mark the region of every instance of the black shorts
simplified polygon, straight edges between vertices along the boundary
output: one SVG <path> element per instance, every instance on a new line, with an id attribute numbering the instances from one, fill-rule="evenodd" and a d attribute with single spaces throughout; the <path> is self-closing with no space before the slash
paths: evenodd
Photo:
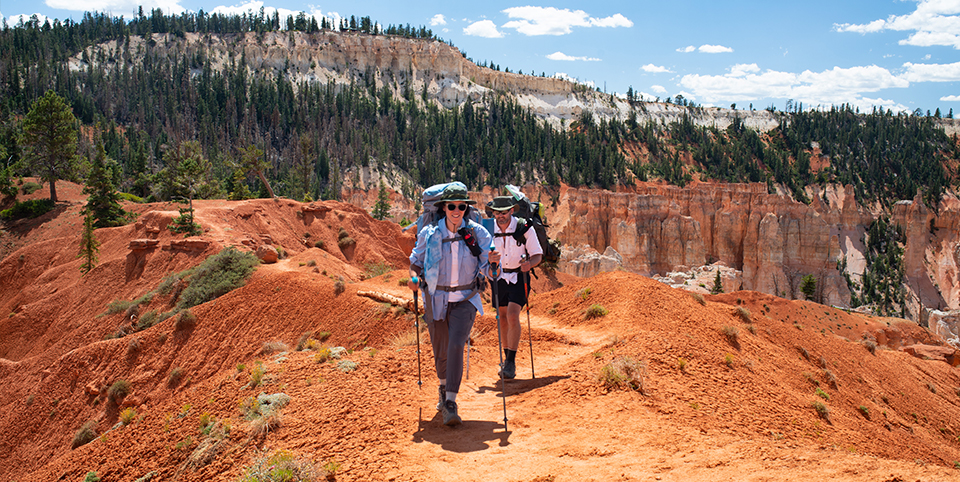
<path id="1" fill-rule="evenodd" d="M 515 303 L 523 307 L 527 301 L 525 290 L 525 286 L 522 280 L 523 273 L 518 273 L 518 283 L 510 284 L 503 279 L 499 279 L 497 285 L 497 293 L 499 306 L 506 307 L 510 302 Z"/>

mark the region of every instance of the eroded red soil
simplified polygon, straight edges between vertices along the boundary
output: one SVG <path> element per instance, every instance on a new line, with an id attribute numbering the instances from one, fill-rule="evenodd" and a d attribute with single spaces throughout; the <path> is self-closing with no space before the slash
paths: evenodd
<path id="1" fill-rule="evenodd" d="M 198 201 L 198 220 L 208 231 L 186 246 L 164 227 L 178 212 L 175 204 L 126 206 L 141 215 L 134 225 L 98 230 L 100 265 L 85 277 L 78 270 L 81 196 L 78 188 L 63 186 L 57 194 L 73 202 L 38 220 L 8 227 L 1 240 L 8 252 L 0 267 L 0 363 L 0 481 L 80 480 L 92 470 L 104 480 L 132 481 L 153 471 L 157 480 L 235 481 L 257 456 L 281 449 L 317 463 L 339 462 L 336 480 L 507 480 L 511 481 L 638 480 L 732 480 L 945 481 L 960 478 L 960 372 L 945 362 L 913 357 L 897 349 L 914 342 L 937 344 L 924 329 L 900 320 L 873 318 L 747 291 L 706 297 L 702 300 L 643 277 L 616 271 L 585 280 L 558 274 L 535 281 L 530 316 L 536 378 L 531 377 L 530 345 L 521 344 L 517 380 L 506 382 L 507 431 L 504 427 L 504 392 L 496 375 L 497 339 L 492 308 L 474 326 L 470 373 L 458 398 L 465 423 L 454 430 L 440 425 L 436 408 L 436 385 L 426 332 L 421 336 L 422 389 L 418 384 L 418 357 L 412 339 L 413 316 L 356 293 L 370 290 L 408 299 L 411 293 L 399 284 L 413 238 L 391 223 L 374 221 L 359 208 L 331 201 L 308 208 L 291 200 Z M 265 241 L 289 253 L 276 264 L 261 265 L 245 286 L 195 309 L 197 325 L 177 330 L 174 317 L 122 338 L 104 339 L 132 322 L 122 313 L 101 316 L 111 300 L 133 300 L 156 288 L 165 276 L 187 269 L 228 245 L 250 250 Z M 279 425 L 262 438 L 253 437 L 253 424 L 241 415 L 240 402 L 261 392 L 290 395 Z M 326 345 L 346 347 L 358 370 L 344 374 L 334 362 L 316 363 L 314 351 L 293 351 L 304 332 L 330 332 Z M 642 392 L 605 388 L 599 377 L 604 365 L 626 356 L 645 366 Z M 106 399 L 106 388 L 119 378 L 131 382 L 133 392 L 122 401 L 139 414 L 132 424 L 115 428 L 121 408 Z M 230 436 L 218 444 L 200 432 L 203 414 L 230 423 Z M 71 450 L 74 433 L 88 420 L 96 421 L 99 439 Z M 397 270 L 365 280 L 366 264 L 385 262 Z M 358 243 L 345 254 L 336 245 L 341 225 Z M 266 370 L 263 385 L 250 388 L 251 370 L 260 362 Z M 583 312 L 596 303 L 609 310 L 607 316 L 586 320 Z M 156 249 L 130 250 L 132 239 L 157 239 Z M 279 341 L 291 347 L 288 353 L 264 353 L 264 344 Z M 170 296 L 156 296 L 146 309 L 169 310 Z M 829 422 L 811 407 L 817 400 L 829 409 Z M 346 290 L 335 295 L 334 280 L 344 277 Z M 177 383 L 168 381 L 174 368 L 183 375 Z M 882 342 L 873 353 L 865 339 Z M 738 308 L 749 310 L 749 321 L 737 313 Z"/>

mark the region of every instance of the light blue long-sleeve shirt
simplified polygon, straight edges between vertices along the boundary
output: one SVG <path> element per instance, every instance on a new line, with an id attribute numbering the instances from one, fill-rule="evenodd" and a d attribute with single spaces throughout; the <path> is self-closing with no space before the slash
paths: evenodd
<path id="1" fill-rule="evenodd" d="M 434 320 L 442 320 L 446 313 L 450 292 L 435 289 L 436 285 L 447 286 L 460 286 L 469 285 L 489 270 L 488 254 L 493 245 L 493 237 L 481 224 L 464 219 L 459 227 L 466 226 L 474 230 L 481 253 L 479 257 L 473 255 L 467 245 L 461 240 L 449 242 L 437 242 L 440 240 L 456 236 L 456 232 L 452 233 L 448 231 L 444 220 L 427 226 L 420 230 L 416 244 L 409 258 L 411 265 L 421 267 L 421 275 L 427 283 L 434 285 L 424 289 L 425 295 L 431 297 L 429 302 Z M 456 277 L 452 279 L 450 274 L 453 249 L 458 249 L 459 264 Z M 469 302 L 475 306 L 479 314 L 483 314 L 480 292 L 478 291 L 469 298 Z M 439 249 L 439 255 L 430 251 Z M 436 263 L 436 266 L 426 266 L 431 263 Z M 428 300 L 424 299 L 425 306 Z M 431 288 L 435 290 L 428 293 Z"/>

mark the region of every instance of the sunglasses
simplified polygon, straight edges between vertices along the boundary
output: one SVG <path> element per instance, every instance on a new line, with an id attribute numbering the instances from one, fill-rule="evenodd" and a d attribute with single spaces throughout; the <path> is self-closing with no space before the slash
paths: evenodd
<path id="1" fill-rule="evenodd" d="M 447 204 L 445 208 L 449 211 L 454 211 L 458 209 L 461 211 L 465 211 L 469 205 L 465 204 L 460 204 L 456 205 L 452 204 Z"/>

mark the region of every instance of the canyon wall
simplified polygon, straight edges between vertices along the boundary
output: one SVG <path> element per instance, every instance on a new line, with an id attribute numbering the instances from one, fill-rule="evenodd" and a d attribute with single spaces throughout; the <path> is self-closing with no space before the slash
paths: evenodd
<path id="1" fill-rule="evenodd" d="M 688 271 L 708 265 L 726 266 L 738 271 L 739 289 L 753 290 L 789 298 L 801 298 L 800 279 L 807 274 L 816 276 L 819 296 L 823 303 L 844 307 L 850 305 L 850 293 L 845 278 L 838 268 L 838 259 L 846 258 L 848 275 L 856 282 L 864 269 L 863 235 L 877 214 L 857 204 L 851 188 L 829 187 L 825 190 L 810 189 L 811 205 L 806 205 L 781 194 L 769 194 L 765 185 L 696 183 L 685 188 L 647 183 L 625 192 L 567 188 L 549 193 L 531 189 L 530 198 L 545 200 L 551 235 L 563 242 L 564 251 L 559 270 L 581 276 L 591 276 L 600 270 L 622 269 L 650 276 L 665 276 L 672 272 Z M 944 197 L 937 211 L 929 210 L 918 200 L 897 202 L 890 218 L 902 228 L 906 237 L 904 263 L 909 289 L 908 311 L 917 317 L 921 309 L 960 309 L 956 281 L 960 255 L 957 230 L 960 213 L 955 196 Z"/>

